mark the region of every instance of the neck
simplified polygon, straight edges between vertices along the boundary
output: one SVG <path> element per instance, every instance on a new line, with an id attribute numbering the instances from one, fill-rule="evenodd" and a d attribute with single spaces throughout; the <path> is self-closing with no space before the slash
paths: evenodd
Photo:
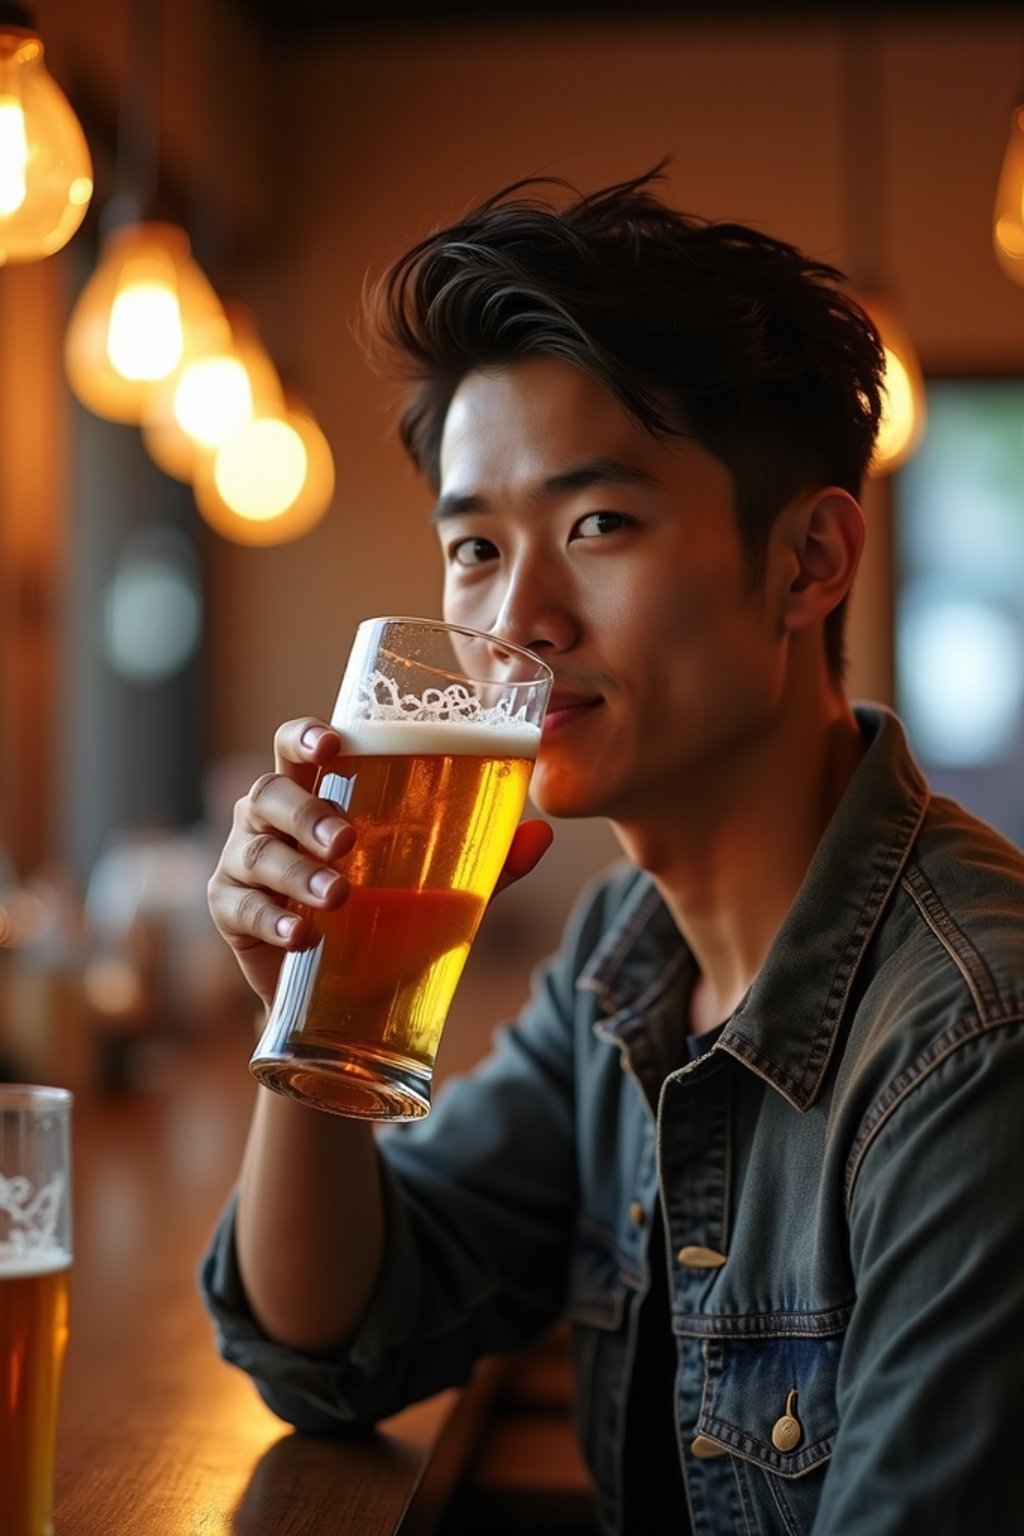
<path id="1" fill-rule="evenodd" d="M 848 703 L 836 689 L 819 694 L 812 707 L 786 705 L 762 732 L 725 757 L 682 777 L 674 790 L 672 807 L 615 826 L 626 855 L 651 875 L 697 961 L 700 975 L 692 997 L 690 1027 L 696 1033 L 713 1027 L 730 1015 L 750 986 L 802 882 L 823 833 L 862 754 L 863 742 Z"/>

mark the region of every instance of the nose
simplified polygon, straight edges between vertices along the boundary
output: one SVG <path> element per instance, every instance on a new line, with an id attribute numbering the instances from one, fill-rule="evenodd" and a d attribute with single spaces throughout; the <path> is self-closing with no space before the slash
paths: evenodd
<path id="1" fill-rule="evenodd" d="M 570 650 L 578 640 L 579 626 L 568 594 L 555 578 L 554 572 L 539 559 L 520 563 L 512 572 L 490 632 L 494 635 L 538 654 L 559 654 Z"/>

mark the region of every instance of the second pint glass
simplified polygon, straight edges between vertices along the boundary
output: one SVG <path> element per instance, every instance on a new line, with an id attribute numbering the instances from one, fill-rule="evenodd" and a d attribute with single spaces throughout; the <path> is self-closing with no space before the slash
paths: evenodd
<path id="1" fill-rule="evenodd" d="M 474 935 L 504 863 L 525 799 L 553 674 L 533 654 L 480 632 L 426 620 L 382 618 L 360 624 L 331 720 L 343 743 L 341 755 L 320 776 L 316 793 L 341 807 L 358 832 L 355 849 L 339 866 L 353 885 L 348 900 L 335 912 L 313 914 L 321 936 L 313 949 L 285 956 L 270 1017 L 250 1067 L 261 1083 L 335 1113 L 378 1119 L 412 1119 L 429 1111 L 433 1065 L 444 1022 Z"/>
<path id="2" fill-rule="evenodd" d="M 0 1531 L 5 1536 L 51 1536 L 57 1418 L 63 1363 L 68 1334 L 71 1215 L 69 1127 L 71 1095 L 62 1089 L 0 1084 Z"/>

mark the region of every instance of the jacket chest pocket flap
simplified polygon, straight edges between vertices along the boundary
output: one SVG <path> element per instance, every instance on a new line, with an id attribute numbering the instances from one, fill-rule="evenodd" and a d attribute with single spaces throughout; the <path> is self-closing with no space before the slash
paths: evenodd
<path id="1" fill-rule="evenodd" d="M 704 1340 L 706 1373 L 697 1431 L 728 1450 L 783 1478 L 797 1479 L 825 1466 L 831 1455 L 837 1430 L 836 1382 L 843 1335 L 783 1334 L 765 1338 L 716 1337 Z"/>

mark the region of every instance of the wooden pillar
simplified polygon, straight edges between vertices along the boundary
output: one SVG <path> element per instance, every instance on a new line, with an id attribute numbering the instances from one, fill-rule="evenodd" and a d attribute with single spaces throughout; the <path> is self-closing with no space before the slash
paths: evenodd
<path id="1" fill-rule="evenodd" d="M 56 738 L 56 707 L 60 612 L 66 538 L 67 399 L 61 370 L 66 268 L 62 257 L 0 269 L 0 837 L 20 873 L 26 873 L 52 854 L 50 836 Z M 61 743 L 66 772 L 68 743 Z"/>

